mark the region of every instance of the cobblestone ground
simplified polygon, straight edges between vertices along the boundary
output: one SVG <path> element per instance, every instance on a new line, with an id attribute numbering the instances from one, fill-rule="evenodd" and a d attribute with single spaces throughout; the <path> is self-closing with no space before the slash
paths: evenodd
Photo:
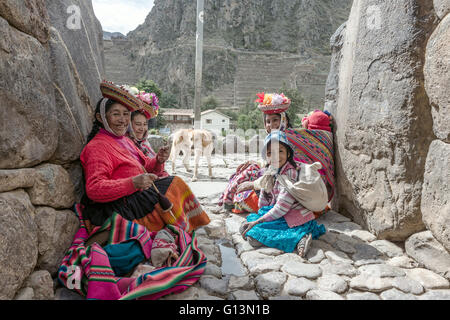
<path id="1" fill-rule="evenodd" d="M 195 192 L 211 219 L 211 224 L 197 230 L 199 245 L 208 257 L 208 261 L 205 273 L 193 287 L 180 294 L 167 296 L 162 299 L 171 300 L 191 299 L 202 300 L 225 299 L 230 300 L 286 299 L 301 300 L 325 300 L 329 299 L 340 300 L 425 300 L 450 299 L 450 284 L 447 279 L 425 268 L 407 256 L 404 249 L 400 244 L 384 240 L 379 240 L 346 217 L 332 210 L 317 220 L 326 227 L 328 233 L 313 241 L 310 251 L 304 259 L 293 253 L 285 253 L 276 249 L 264 247 L 256 249 L 243 239 L 238 230 L 247 215 L 236 215 L 223 209 L 214 213 L 220 193 L 226 183 L 228 177 L 243 160 L 239 158 L 226 158 L 227 166 L 218 156 L 214 160 L 214 179 L 207 178 L 206 162 L 201 161 L 200 180 L 194 183 L 188 182 L 191 175 L 186 173 L 181 164 L 177 164 L 177 174 L 184 178 Z"/>
<path id="2" fill-rule="evenodd" d="M 216 212 L 218 197 L 225 186 L 228 178 L 245 159 L 230 157 L 224 159 L 216 156 L 213 160 L 214 179 L 207 177 L 206 162 L 202 159 L 199 173 L 199 182 L 190 182 L 192 174 L 185 171 L 179 159 L 176 167 L 178 175 L 186 181 L 197 196 L 211 219 L 210 225 L 197 229 L 199 245 L 208 258 L 206 270 L 197 283 L 189 289 L 179 294 L 172 294 L 161 299 L 168 300 L 256 300 L 264 299 L 319 300 L 333 299 L 338 300 L 450 300 L 450 285 L 448 280 L 422 266 L 407 256 L 401 245 L 384 240 L 379 240 L 346 217 L 332 210 L 317 220 L 326 227 L 328 233 L 313 241 L 310 251 L 304 259 L 293 253 L 285 253 L 279 250 L 265 247 L 256 249 L 243 239 L 238 230 L 247 215 L 238 215 L 222 210 Z M 80 299 L 64 289 L 58 289 L 55 299 Z M 171 163 L 165 167 L 171 174 Z"/>

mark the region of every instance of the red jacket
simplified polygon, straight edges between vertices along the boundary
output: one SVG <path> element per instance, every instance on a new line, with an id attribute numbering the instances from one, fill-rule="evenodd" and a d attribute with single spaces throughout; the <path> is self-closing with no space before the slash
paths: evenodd
<path id="1" fill-rule="evenodd" d="M 84 171 L 86 183 L 86 193 L 89 198 L 96 202 L 107 203 L 132 194 L 138 190 L 133 186 L 132 178 L 146 172 L 161 175 L 164 169 L 164 165 L 159 163 L 155 158 L 151 159 L 145 156 L 125 135 L 122 139 L 126 139 L 131 147 L 135 149 L 144 162 L 144 166 L 112 137 L 106 134 L 99 132 L 85 147 L 81 153 L 80 158 Z"/>

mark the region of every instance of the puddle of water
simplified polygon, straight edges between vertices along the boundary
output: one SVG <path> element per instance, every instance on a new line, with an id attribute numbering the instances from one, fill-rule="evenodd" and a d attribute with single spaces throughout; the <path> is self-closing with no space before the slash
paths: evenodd
<path id="1" fill-rule="evenodd" d="M 219 240 L 217 243 L 220 249 L 222 260 L 222 274 L 225 275 L 246 276 L 246 272 L 245 269 L 240 260 L 237 256 L 234 248 L 232 244 L 226 240 Z"/>

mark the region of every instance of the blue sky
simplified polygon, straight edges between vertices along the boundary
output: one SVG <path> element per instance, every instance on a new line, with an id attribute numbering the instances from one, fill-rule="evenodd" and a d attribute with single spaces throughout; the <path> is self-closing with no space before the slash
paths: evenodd
<path id="1" fill-rule="evenodd" d="M 115 32 L 120 32 L 125 35 L 130 31 L 134 30 L 138 26 L 142 24 L 153 6 L 154 0 L 92 0 L 95 14 L 101 23 L 104 31 Z"/>

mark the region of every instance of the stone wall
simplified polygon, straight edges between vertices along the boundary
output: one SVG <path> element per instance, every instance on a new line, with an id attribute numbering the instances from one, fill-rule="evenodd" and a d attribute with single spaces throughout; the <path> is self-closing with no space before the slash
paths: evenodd
<path id="1" fill-rule="evenodd" d="M 5 0 L 0 3 L 0 222 L 0 299 L 26 298 L 49 299 L 53 298 L 53 279 L 58 265 L 71 243 L 79 225 L 74 212 L 69 210 L 80 195 L 81 168 L 77 161 L 86 137 L 91 129 L 93 109 L 100 96 L 99 84 L 104 72 L 102 33 L 101 25 L 94 15 L 91 1 L 79 0 L 29 0 L 25 1 Z"/>
<path id="2" fill-rule="evenodd" d="M 450 250 L 450 205 L 449 190 L 450 180 L 449 163 L 450 149 L 448 112 L 450 102 L 449 87 L 450 79 L 449 66 L 450 20 L 448 2 L 419 0 L 381 1 L 355 0 L 348 21 L 337 30 L 331 41 L 333 53 L 332 64 L 326 87 L 326 109 L 333 113 L 336 121 L 335 144 L 338 195 L 334 202 L 335 206 L 380 238 L 403 242 L 412 235 L 428 229 L 444 248 Z"/>

